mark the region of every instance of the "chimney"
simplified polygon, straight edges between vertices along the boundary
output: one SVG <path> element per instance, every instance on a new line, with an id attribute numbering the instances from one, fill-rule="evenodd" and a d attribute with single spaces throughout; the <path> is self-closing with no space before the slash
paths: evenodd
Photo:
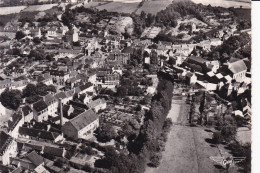
<path id="1" fill-rule="evenodd" d="M 49 123 L 47 126 L 47 131 L 49 131 L 51 127 L 51 125 Z"/>
<path id="2" fill-rule="evenodd" d="M 59 100 L 60 108 L 60 125 L 63 126 L 63 106 L 61 101 L 61 97 Z"/>

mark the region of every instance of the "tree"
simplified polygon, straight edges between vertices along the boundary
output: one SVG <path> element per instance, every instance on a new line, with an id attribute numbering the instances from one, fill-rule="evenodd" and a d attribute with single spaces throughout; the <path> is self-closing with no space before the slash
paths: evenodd
<path id="1" fill-rule="evenodd" d="M 214 132 L 213 135 L 212 139 L 215 144 L 220 144 L 223 140 L 223 138 L 220 132 Z"/>
<path id="2" fill-rule="evenodd" d="M 143 57 L 149 57 L 150 56 L 148 52 L 146 50 L 143 55 Z"/>
<path id="3" fill-rule="evenodd" d="M 34 39 L 33 37 L 33 42 L 37 45 L 41 43 L 41 41 L 39 37 L 35 37 Z"/>
<path id="4" fill-rule="evenodd" d="M 30 104 L 34 103 L 42 99 L 43 98 L 37 95 L 31 95 L 33 96 L 26 97 L 25 101 Z"/>
<path id="5" fill-rule="evenodd" d="M 22 94 L 23 99 L 25 97 L 29 97 L 35 95 L 36 95 L 36 86 L 34 84 L 31 83 L 27 84 L 27 86 L 23 89 Z"/>
<path id="6" fill-rule="evenodd" d="M 117 135 L 117 134 L 114 129 L 112 125 L 109 123 L 105 123 L 107 124 L 104 124 L 98 128 L 97 133 L 97 139 L 102 142 L 107 142 L 116 137 Z"/>
<path id="7" fill-rule="evenodd" d="M 17 90 L 9 90 L 9 88 L 8 88 L 6 89 L 5 89 L 3 93 L 2 92 L 0 96 L 0 100 L 2 104 L 2 105 L 10 109 L 16 110 L 20 105 L 22 101 L 22 95 L 21 91 Z"/>
<path id="8" fill-rule="evenodd" d="M 45 55 L 43 50 L 31 50 L 29 56 L 28 54 L 28 58 L 34 58 L 36 60 L 44 60 L 45 59 Z"/>
<path id="9" fill-rule="evenodd" d="M 158 59 L 157 52 L 154 50 L 152 50 L 151 53 L 151 64 L 158 64 Z"/>
<path id="10" fill-rule="evenodd" d="M 150 164 L 149 162 L 148 166 L 153 167 L 158 167 L 160 165 L 161 155 L 159 154 L 153 154 L 153 155 L 150 159 Z"/>
<path id="11" fill-rule="evenodd" d="M 21 31 L 17 31 L 15 37 L 15 39 L 19 40 L 25 37 L 26 35 Z"/>

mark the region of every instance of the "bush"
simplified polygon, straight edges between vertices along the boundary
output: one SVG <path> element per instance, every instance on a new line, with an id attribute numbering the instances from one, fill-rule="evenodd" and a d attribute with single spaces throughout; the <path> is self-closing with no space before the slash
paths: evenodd
<path id="1" fill-rule="evenodd" d="M 150 163 L 148 163 L 148 166 L 153 167 L 158 167 L 160 165 L 160 161 L 162 157 L 160 154 L 153 154 L 153 155 L 150 159 Z"/>
<path id="2" fill-rule="evenodd" d="M 215 144 L 218 144 L 222 142 L 223 140 L 223 138 L 220 132 L 214 132 L 213 135 L 212 139 Z"/>
<path id="3" fill-rule="evenodd" d="M 236 127 L 231 125 L 225 125 L 227 126 L 223 126 L 221 130 L 221 134 L 226 141 L 230 141 L 234 139 L 235 139 L 236 131 Z"/>

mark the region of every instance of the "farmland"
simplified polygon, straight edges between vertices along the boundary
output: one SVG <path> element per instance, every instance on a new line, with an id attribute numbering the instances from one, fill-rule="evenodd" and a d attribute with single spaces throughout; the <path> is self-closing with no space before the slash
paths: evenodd
<path id="1" fill-rule="evenodd" d="M 96 7 L 98 10 L 102 10 L 107 9 L 105 10 L 113 12 L 126 13 L 131 13 L 136 11 L 138 7 L 139 3 L 126 3 L 116 2 L 112 2 L 110 3 L 109 3 Z"/>
<path id="2" fill-rule="evenodd" d="M 28 12 L 37 11 L 44 11 L 52 8 L 53 7 L 59 5 L 57 4 L 46 4 L 44 5 L 36 5 L 30 6 L 27 8 L 22 11 Z"/>
<path id="3" fill-rule="evenodd" d="M 142 7 L 141 7 L 137 10 L 137 14 L 140 14 L 143 10 L 146 13 L 156 14 L 157 13 L 160 11 L 165 9 L 168 5 L 172 3 L 172 0 L 165 0 L 161 1 L 145 1 Z"/>
<path id="4" fill-rule="evenodd" d="M 9 7 L 0 7 L 0 15 L 5 15 L 17 13 L 24 12 L 28 12 L 43 11 L 48 10 L 54 7 L 55 6 L 59 5 L 57 4 L 45 4 L 43 5 L 39 5 L 27 6 L 29 7 L 25 6 L 21 6 Z"/>
<path id="5" fill-rule="evenodd" d="M 0 15 L 8 15 L 9 14 L 18 13 L 25 9 L 27 6 L 18 6 L 14 7 L 0 7 Z"/>

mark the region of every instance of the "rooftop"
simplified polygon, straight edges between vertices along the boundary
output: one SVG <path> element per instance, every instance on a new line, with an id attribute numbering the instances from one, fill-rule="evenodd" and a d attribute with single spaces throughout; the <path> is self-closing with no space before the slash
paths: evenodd
<path id="1" fill-rule="evenodd" d="M 91 109 L 83 113 L 72 119 L 68 122 L 65 125 L 68 123 L 71 123 L 78 131 L 84 128 L 91 123 L 99 118 L 97 114 Z"/>
<path id="2" fill-rule="evenodd" d="M 5 150 L 11 142 L 12 141 L 12 137 L 4 132 L 2 131 L 0 131 L 0 156 L 2 156 Z"/>
<path id="3" fill-rule="evenodd" d="M 46 109 L 47 109 L 48 106 L 47 105 L 43 100 L 39 100 L 39 101 L 33 104 L 33 108 L 38 112 L 42 111 Z"/>

